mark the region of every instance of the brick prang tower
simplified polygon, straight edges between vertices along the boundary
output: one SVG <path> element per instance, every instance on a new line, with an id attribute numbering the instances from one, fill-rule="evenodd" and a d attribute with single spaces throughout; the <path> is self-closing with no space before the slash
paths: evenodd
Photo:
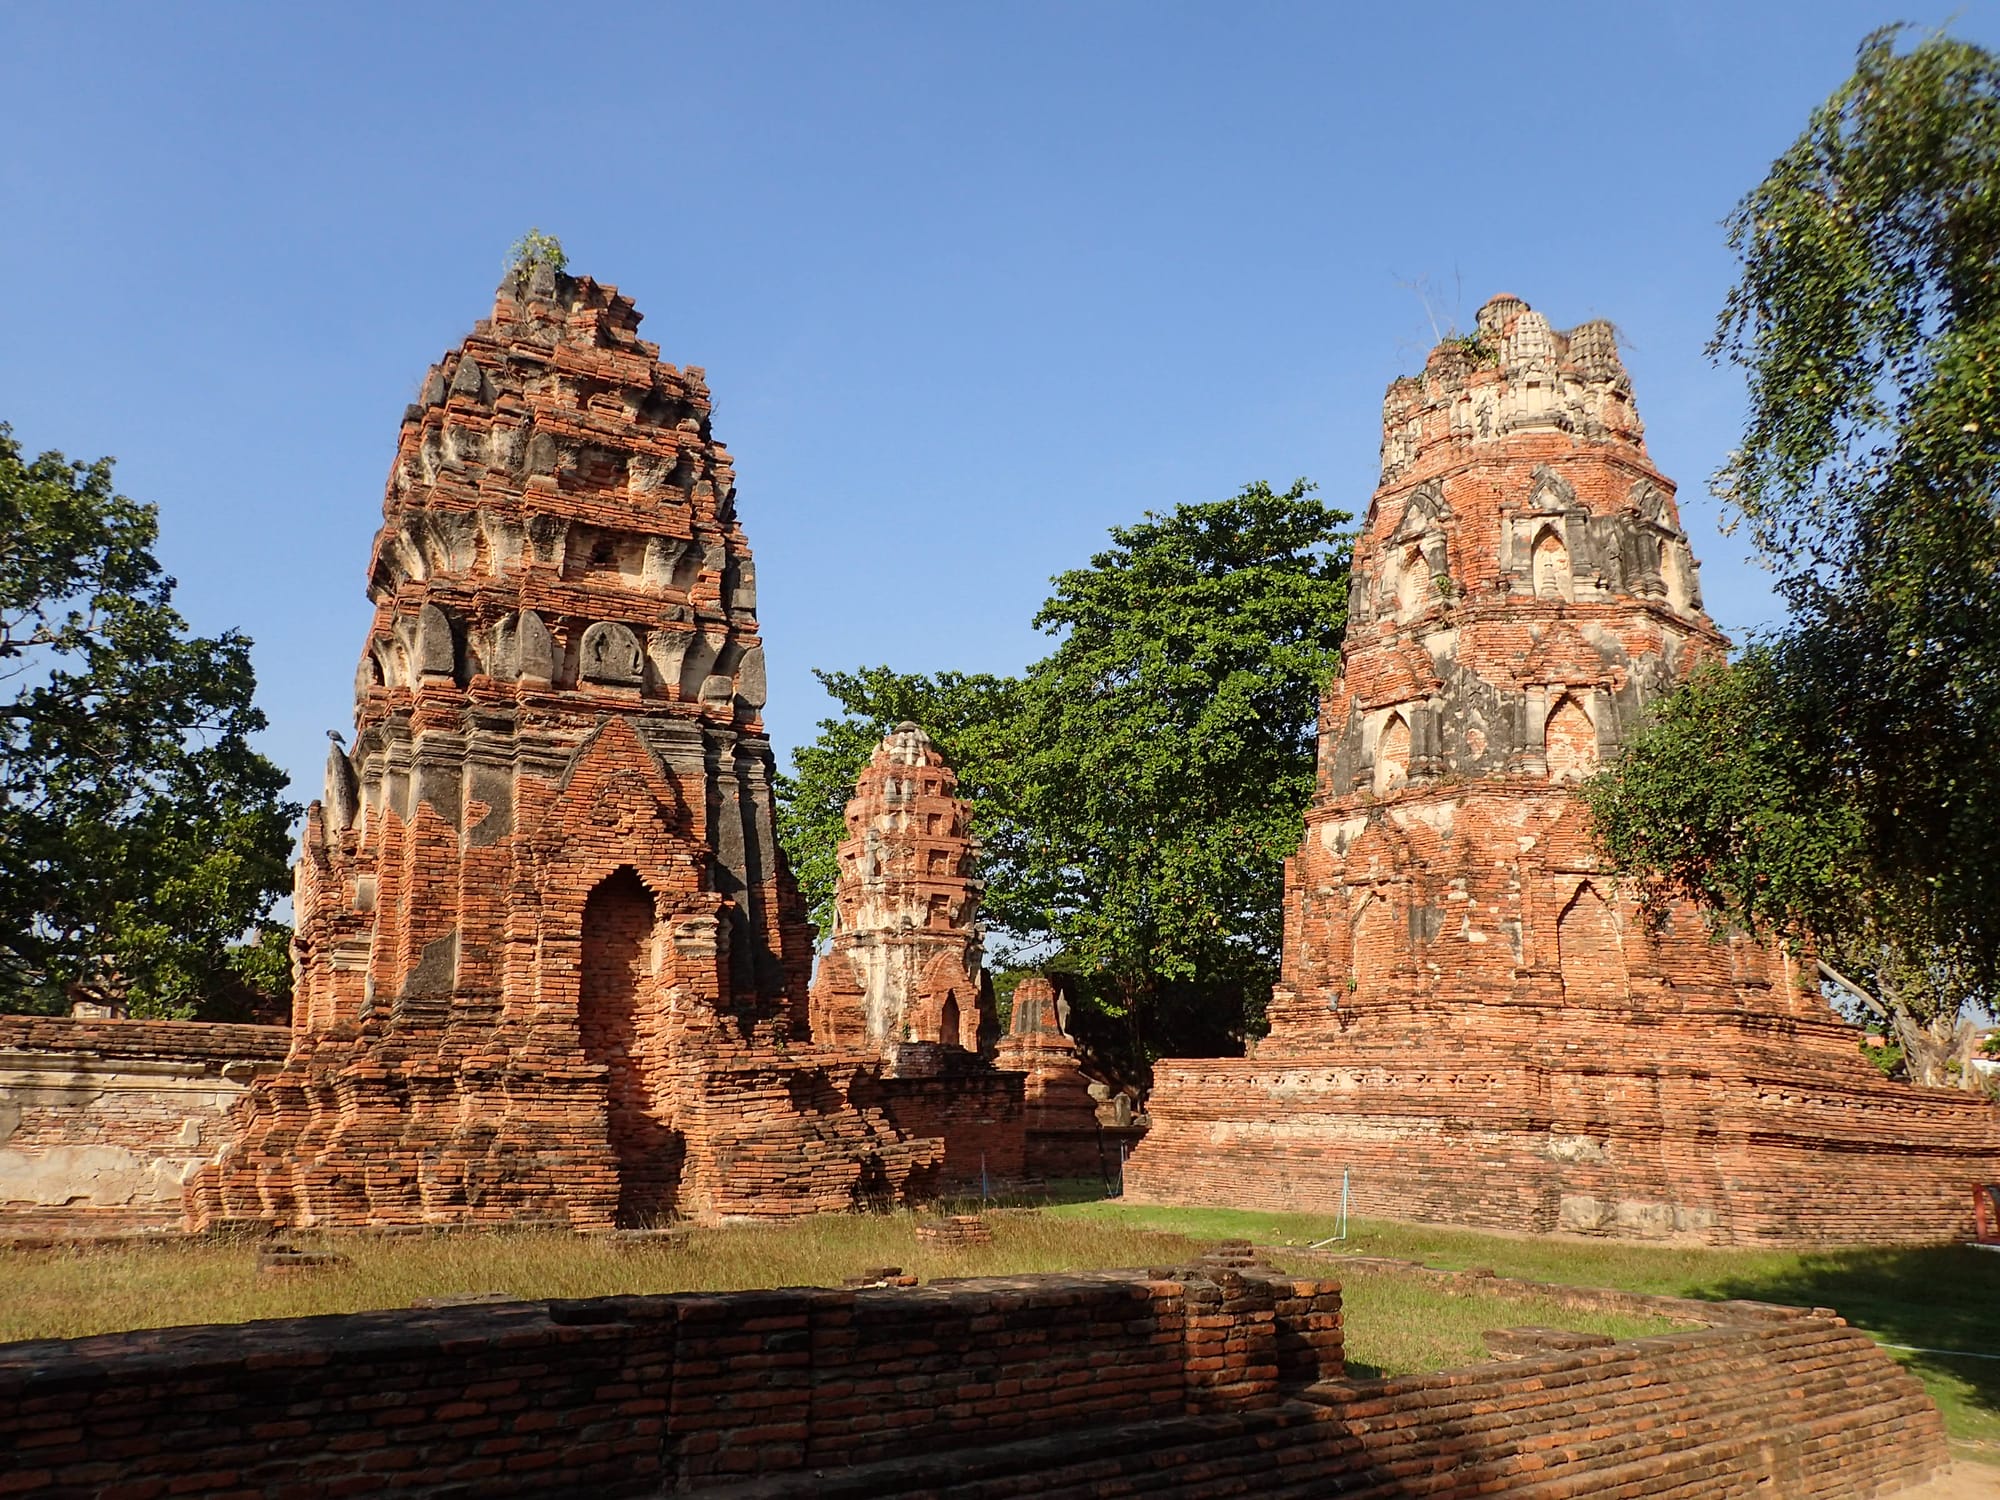
<path id="1" fill-rule="evenodd" d="M 1442 342 L 1419 376 L 1393 382 L 1385 400 L 1381 480 L 1356 543 L 1342 674 L 1322 702 L 1318 789 L 1299 854 L 1287 863 L 1284 968 L 1270 1008 L 1271 1032 L 1249 1061 L 1162 1063 L 1151 1104 L 1153 1131 L 1128 1165 L 1127 1191 L 1139 1197 L 1271 1207 L 1335 1208 L 1346 1185 L 1359 1212 L 1499 1228 L 1746 1241 L 1930 1241 L 1970 1229 L 1971 1185 L 2000 1176 L 2000 1128 L 1991 1104 L 1957 1093 L 1884 1081 L 1783 948 L 1712 928 L 1686 904 L 1649 919 L 1604 868 L 1575 788 L 1639 727 L 1648 705 L 1727 645 L 1705 613 L 1672 485 L 1652 464 L 1611 327 L 1598 321 L 1561 334 L 1516 297 L 1482 307 L 1474 336 Z"/>
<path id="2" fill-rule="evenodd" d="M 1000 1039 L 995 1060 L 1001 1069 L 1021 1072 L 1025 1078 L 1026 1163 L 1030 1175 L 1043 1178 L 1087 1178 L 1106 1173 L 1118 1159 L 1119 1148 L 1133 1133 L 1128 1129 L 1114 1129 L 1109 1138 L 1099 1120 L 1089 1078 L 1083 1073 L 1078 1047 L 1066 1030 L 1067 1005 L 1048 976 L 1032 974 L 1021 977 L 1013 993 L 1008 1031 Z"/>
<path id="3" fill-rule="evenodd" d="M 236 1143 L 190 1185 L 191 1220 L 327 1224 L 552 1222 L 587 1227 L 696 1215 L 797 1213 L 920 1192 L 943 1153 L 940 1141 L 908 1138 L 865 1100 L 864 1058 L 810 1047 L 806 1011 L 811 933 L 773 835 L 771 749 L 759 718 L 766 692 L 753 563 L 738 516 L 731 458 L 713 436 L 704 373 L 661 364 L 632 302 L 612 288 L 535 263 L 506 277 L 489 318 L 431 370 L 404 417 L 367 578 L 375 613 L 356 676 L 355 743 L 330 755 L 324 799 L 309 810 L 297 878 L 295 1041 L 284 1069 L 248 1094 Z"/>
<path id="4" fill-rule="evenodd" d="M 865 1047 L 893 1060 L 904 1043 L 943 1044 L 977 1053 L 992 1016 L 982 986 L 982 936 L 978 920 L 980 891 L 968 804 L 957 797 L 957 777 L 941 752 L 917 724 L 899 723 L 874 750 L 844 813 L 848 837 L 839 846 L 833 930 L 811 994 L 813 1033 L 822 1039 Z"/>

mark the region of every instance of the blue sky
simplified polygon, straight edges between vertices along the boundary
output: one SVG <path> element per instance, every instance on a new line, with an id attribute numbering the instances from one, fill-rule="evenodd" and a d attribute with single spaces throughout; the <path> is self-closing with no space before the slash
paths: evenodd
<path id="1" fill-rule="evenodd" d="M 314 797 L 328 728 L 350 725 L 352 672 L 368 617 L 363 576 L 400 415 L 427 366 L 486 313 L 509 244 L 532 224 L 561 236 L 573 266 L 633 295 L 666 359 L 709 369 L 719 434 L 734 451 L 772 670 L 769 722 L 782 756 L 830 708 L 809 670 L 886 662 L 905 670 L 1016 670 L 1048 645 L 1027 626 L 1050 579 L 1143 512 L 1305 475 L 1358 515 L 1374 482 L 1382 388 L 1434 341 L 1416 282 L 1460 325 L 1495 291 L 1523 295 L 1561 326 L 1602 315 L 1620 326 L 1655 458 L 1679 482 L 1712 613 L 1732 631 L 1772 616 L 1764 577 L 1717 527 L 1705 482 L 1734 440 L 1741 385 L 1701 354 L 1733 270 L 1717 224 L 1843 77 L 1865 32 L 1901 17 L 2000 46 L 2000 0 L 1922 14 L 1847 3 L 1221 4 L 240 5 L 15 4 L 0 6 L 0 415 L 27 449 L 118 457 L 120 488 L 161 508 L 161 552 L 195 626 L 252 635 L 271 752 Z"/>

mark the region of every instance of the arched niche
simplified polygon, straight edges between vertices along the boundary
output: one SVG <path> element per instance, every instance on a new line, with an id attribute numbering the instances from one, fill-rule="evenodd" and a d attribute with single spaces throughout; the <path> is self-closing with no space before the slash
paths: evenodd
<path id="1" fill-rule="evenodd" d="M 439 606 L 433 603 L 424 603 L 418 613 L 415 634 L 417 668 L 423 677 L 451 677 L 456 673 L 457 653 L 451 620 Z"/>
<path id="2" fill-rule="evenodd" d="M 1543 599 L 1570 600 L 1573 590 L 1569 550 L 1556 525 L 1552 523 L 1543 526 L 1536 534 L 1531 550 L 1531 561 L 1535 597 Z"/>
<path id="3" fill-rule="evenodd" d="M 1381 996 L 1396 959 L 1394 924 L 1389 904 L 1378 895 L 1370 893 L 1354 917 L 1350 931 L 1349 992 L 1358 1001 Z"/>
<path id="4" fill-rule="evenodd" d="M 630 866 L 621 866 L 591 889 L 583 907 L 578 1002 L 579 1033 L 586 1058 L 606 1068 L 606 1127 L 620 1177 L 618 1221 L 631 1227 L 652 1224 L 672 1211 L 679 1182 L 679 1136 L 668 1128 L 655 1082 L 667 1059 L 655 1055 L 660 1032 L 650 1011 L 656 1002 L 657 908 L 653 895 Z"/>
<path id="5" fill-rule="evenodd" d="M 1399 549 L 1396 566 L 1396 597 L 1398 618 L 1407 618 L 1421 611 L 1427 602 L 1431 580 L 1422 548 L 1416 543 L 1411 543 Z"/>
<path id="6" fill-rule="evenodd" d="M 1409 722 L 1401 712 L 1392 712 L 1383 725 L 1379 735 L 1374 759 L 1373 788 L 1377 795 L 1385 795 L 1407 783 L 1411 746 Z"/>
<path id="7" fill-rule="evenodd" d="M 1591 881 L 1581 883 L 1557 921 L 1557 946 L 1565 1003 L 1582 1005 L 1624 1003 L 1629 997 L 1629 978 L 1617 914 Z"/>
<path id="8" fill-rule="evenodd" d="M 1593 774 L 1598 764 L 1596 729 L 1588 713 L 1573 695 L 1564 694 L 1549 714 L 1544 726 L 1544 753 L 1549 779 L 1554 782 L 1578 782 Z"/>

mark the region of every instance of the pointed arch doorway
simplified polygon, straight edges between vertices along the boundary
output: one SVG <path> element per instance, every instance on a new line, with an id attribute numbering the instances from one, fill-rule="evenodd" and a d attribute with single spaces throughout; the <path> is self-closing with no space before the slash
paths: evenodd
<path id="1" fill-rule="evenodd" d="M 635 871 L 624 865 L 603 880 L 588 895 L 583 910 L 578 1022 L 585 1057 L 606 1068 L 607 1129 L 619 1174 L 618 1225 L 625 1227 L 647 1227 L 669 1216 L 675 1209 L 684 1151 L 680 1135 L 665 1123 L 663 1019 L 654 1008 L 655 900 Z"/>

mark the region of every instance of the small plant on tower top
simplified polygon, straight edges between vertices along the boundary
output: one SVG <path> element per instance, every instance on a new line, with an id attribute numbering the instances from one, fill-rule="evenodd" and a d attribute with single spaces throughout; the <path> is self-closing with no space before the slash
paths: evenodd
<path id="1" fill-rule="evenodd" d="M 532 227 L 511 247 L 508 268 L 520 281 L 525 282 L 537 265 L 545 265 L 557 273 L 562 273 L 567 265 L 567 256 L 557 238 Z"/>

